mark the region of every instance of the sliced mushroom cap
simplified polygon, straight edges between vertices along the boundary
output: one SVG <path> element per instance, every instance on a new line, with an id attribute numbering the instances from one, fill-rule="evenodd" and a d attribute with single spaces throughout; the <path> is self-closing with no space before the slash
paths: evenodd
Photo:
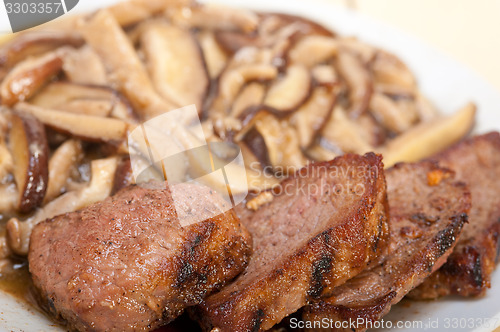
<path id="1" fill-rule="evenodd" d="M 405 64 L 397 57 L 387 52 L 379 50 L 371 64 L 371 68 L 375 82 L 380 83 L 391 84 L 413 89 L 416 87 L 416 81 L 413 75 Z"/>
<path id="2" fill-rule="evenodd" d="M 100 10 L 88 19 L 80 21 L 78 27 L 80 32 L 88 44 L 100 57 L 108 72 L 108 76 L 111 82 L 116 85 L 118 89 L 132 104 L 136 112 L 144 119 L 148 119 L 154 116 L 176 108 L 176 106 L 168 102 L 159 96 L 155 90 L 144 66 L 133 46 L 125 33 L 119 25 L 115 18 L 106 10 Z"/>
<path id="3" fill-rule="evenodd" d="M 83 41 L 81 37 L 78 33 L 71 31 L 68 32 L 64 31 L 32 31 L 22 33 L 11 40 L 0 46 L 0 67 L 10 68 L 22 61 L 30 57 L 36 57 L 65 45 L 69 46 L 78 47 L 82 45 Z"/>
<path id="4" fill-rule="evenodd" d="M 14 176 L 19 193 L 18 210 L 23 213 L 28 213 L 42 204 L 47 189 L 48 177 L 48 166 L 49 150 L 44 127 L 42 123 L 34 117 L 28 114 L 20 113 L 11 115 L 11 127 L 9 135 L 10 147 L 14 165 Z"/>
<path id="5" fill-rule="evenodd" d="M 108 80 L 106 70 L 101 60 L 94 50 L 87 45 L 86 45 L 78 49 L 69 50 L 63 60 L 63 70 L 68 80 L 74 83 L 93 85 L 108 85 Z"/>
<path id="6" fill-rule="evenodd" d="M 164 14 L 176 25 L 192 28 L 190 27 L 218 30 L 236 30 L 246 32 L 254 31 L 257 27 L 259 22 L 259 17 L 251 11 L 212 4 L 197 4 L 189 7 L 175 6 L 168 7 Z"/>
<path id="7" fill-rule="evenodd" d="M 129 0 L 127 1 L 120 2 L 108 8 L 110 12 L 121 26 L 128 26 L 152 17 L 152 16 L 161 12 L 170 7 L 177 6 L 188 6 L 192 4 L 192 0 L 146 0 L 148 1 L 140 0 Z"/>
<path id="8" fill-rule="evenodd" d="M 9 214 L 13 213 L 16 211 L 19 204 L 19 196 L 16 185 L 15 183 L 9 183 L 7 184 L 0 184 L 0 214 L 4 213 Z"/>
<path id="9" fill-rule="evenodd" d="M 115 143 L 124 141 L 129 130 L 130 125 L 122 120 L 88 115 L 70 113 L 43 108 L 26 103 L 17 103 L 16 109 L 26 113 L 30 114 L 46 125 L 60 132 L 67 133 L 84 140 L 98 142 L 110 142 Z"/>
<path id="10" fill-rule="evenodd" d="M 141 37 L 141 43 L 148 66 L 149 73 L 156 88 L 164 98 L 181 107 L 186 105 L 195 104 L 199 112 L 201 112 L 202 104 L 207 91 L 209 82 L 201 49 L 196 40 L 190 31 L 162 22 L 149 25 L 145 28 Z"/>
<path id="11" fill-rule="evenodd" d="M 369 106 L 372 113 L 375 117 L 384 127 L 393 132 L 398 134 L 405 131 L 412 126 L 412 120 L 411 115 L 405 114 L 403 109 L 402 109 L 394 102 L 388 97 L 379 93 L 376 93 L 371 97 Z"/>
<path id="12" fill-rule="evenodd" d="M 239 92 L 246 83 L 252 81 L 268 81 L 277 77 L 278 73 L 277 68 L 269 64 L 258 64 L 247 64 L 231 69 L 227 68 L 221 75 L 219 79 L 218 90 L 217 94 L 210 108 L 209 115 L 214 121 L 218 121 L 229 113 L 232 105 Z"/>
<path id="13" fill-rule="evenodd" d="M 110 116 L 133 122 L 135 121 L 134 114 L 132 108 L 122 95 L 110 88 L 101 86 L 84 85 L 58 81 L 49 84 L 34 97 L 30 100 L 30 104 L 41 107 L 56 110 L 87 115 L 106 117 Z"/>
<path id="14" fill-rule="evenodd" d="M 262 40 L 257 35 L 253 34 L 246 34 L 241 32 L 235 31 L 227 31 L 223 30 L 221 31 L 214 31 L 215 39 L 218 45 L 228 54 L 233 54 L 242 48 L 247 47 L 258 47 L 262 46 Z"/>
<path id="15" fill-rule="evenodd" d="M 372 146 L 367 142 L 362 132 L 362 128 L 348 117 L 347 113 L 341 106 L 336 106 L 329 120 L 325 125 L 321 132 L 322 137 L 321 140 L 321 144 L 334 151 L 336 147 L 345 153 L 352 153 L 363 154 L 373 150 Z"/>
<path id="16" fill-rule="evenodd" d="M 264 141 L 266 146 L 269 160 L 275 171 L 280 174 L 288 174 L 294 172 L 306 164 L 306 160 L 301 151 L 297 135 L 295 131 L 287 121 L 279 120 L 271 114 L 267 114 L 256 121 L 255 128 L 259 133 Z"/>
<path id="17" fill-rule="evenodd" d="M 353 54 L 346 52 L 340 52 L 337 56 L 337 64 L 339 73 L 346 81 L 349 87 L 349 99 L 350 103 L 349 112 L 349 116 L 356 118 L 367 110 L 373 89 L 372 82 L 369 72 L 363 65 L 361 61 Z"/>
<path id="18" fill-rule="evenodd" d="M 269 89 L 264 100 L 264 105 L 282 112 L 290 112 L 295 110 L 307 99 L 311 91 L 311 76 L 308 70 L 303 65 L 292 65 L 287 70 L 284 77 L 280 80 L 273 83 Z"/>
<path id="19" fill-rule="evenodd" d="M 95 160 L 91 162 L 91 179 L 89 183 L 79 190 L 66 193 L 55 199 L 40 209 L 31 217 L 24 221 L 21 221 L 16 218 L 10 219 L 7 223 L 7 238 L 9 246 L 16 254 L 23 256 L 28 254 L 30 236 L 33 227 L 45 219 L 52 218 L 58 215 L 78 210 L 91 204 L 103 200 L 110 195 L 113 183 L 113 179 L 117 165 L 117 160 L 115 156 L 110 158 Z"/>
<path id="20" fill-rule="evenodd" d="M 242 88 L 241 91 L 234 101 L 231 109 L 230 116 L 236 118 L 240 117 L 244 111 L 251 107 L 254 107 L 262 104 L 266 93 L 266 88 L 263 83 L 257 82 L 251 82 Z"/>
<path id="21" fill-rule="evenodd" d="M 19 101 L 24 101 L 33 95 L 44 85 L 60 71 L 62 67 L 62 62 L 63 50 L 59 50 L 37 57 L 29 58 L 19 63 L 8 73 L 0 84 L 0 102 L 4 105 L 10 106 Z"/>
<path id="22" fill-rule="evenodd" d="M 311 68 L 315 65 L 320 64 L 334 57 L 338 51 L 338 44 L 336 39 L 330 37 L 314 35 L 307 36 L 299 40 L 290 51 L 289 54 L 288 59 L 291 64 L 301 64 Z"/>
<path id="23" fill-rule="evenodd" d="M 77 163 L 83 158 L 81 143 L 73 138 L 65 142 L 55 150 L 50 159 L 48 165 L 48 182 L 47 189 L 44 200 L 45 203 L 49 202 L 61 194 L 64 190 L 65 185 L 71 173 L 77 167 Z"/>
<path id="24" fill-rule="evenodd" d="M 371 62 L 375 56 L 377 51 L 374 47 L 365 43 L 361 42 L 356 38 L 337 38 L 339 49 L 343 52 L 348 52 L 355 55 L 360 58 L 363 64 L 367 64 Z"/>
<path id="25" fill-rule="evenodd" d="M 323 64 L 314 66 L 311 70 L 311 74 L 313 79 L 315 83 L 321 86 L 326 86 L 331 87 L 339 83 L 338 75 L 333 65 L 329 64 Z"/>
<path id="26" fill-rule="evenodd" d="M 313 91 L 310 98 L 291 116 L 290 123 L 296 128 L 301 148 L 305 149 L 311 145 L 319 132 L 328 120 L 333 109 L 335 102 L 336 96 L 332 88 L 316 87 Z"/>
<path id="27" fill-rule="evenodd" d="M 225 52 L 221 48 L 217 42 L 215 36 L 213 32 L 204 30 L 206 31 L 201 31 L 198 35 L 199 42 L 202 49 L 204 58 L 210 78 L 214 79 L 219 76 L 222 71 L 226 65 L 228 58 Z"/>

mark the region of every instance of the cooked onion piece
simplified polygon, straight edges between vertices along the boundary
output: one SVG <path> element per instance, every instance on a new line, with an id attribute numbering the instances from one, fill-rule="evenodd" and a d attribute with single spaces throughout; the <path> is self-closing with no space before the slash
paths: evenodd
<path id="1" fill-rule="evenodd" d="M 139 57 L 130 41 L 113 16 L 107 10 L 101 10 L 86 20 L 79 23 L 79 31 L 87 42 L 99 56 L 107 69 L 109 78 L 127 98 L 133 104 L 134 108 L 142 118 L 147 119 L 175 108 L 176 106 L 166 101 L 157 94 Z"/>
<path id="2" fill-rule="evenodd" d="M 149 73 L 156 88 L 163 97 L 180 107 L 186 106 L 192 104 L 196 105 L 198 112 L 201 112 L 203 102 L 209 83 L 203 57 L 199 46 L 196 40 L 190 31 L 162 22 L 158 22 L 145 27 L 141 37 L 141 43 L 148 67 Z"/>
<path id="3" fill-rule="evenodd" d="M 7 237 L 10 248 L 17 254 L 23 256 L 27 255 L 29 246 L 29 239 L 32 230 L 35 225 L 44 220 L 65 213 L 75 211 L 91 204 L 102 200 L 109 196 L 113 185 L 113 180 L 118 161 L 116 157 L 101 159 L 92 161 L 91 166 L 91 180 L 86 186 L 79 190 L 66 193 L 53 200 L 35 213 L 35 215 L 22 222 L 16 218 L 10 219 L 7 224 Z"/>
<path id="4" fill-rule="evenodd" d="M 13 172 L 19 195 L 18 204 L 18 210 L 23 213 L 28 213 L 40 206 L 43 201 L 46 192 L 48 179 L 48 166 L 49 150 L 44 127 L 42 123 L 34 117 L 30 115 L 21 113 L 11 115 L 11 127 L 9 135 L 9 139 L 13 162 L 15 166 Z"/>
<path id="5" fill-rule="evenodd" d="M 471 130 L 474 123 L 476 108 L 475 104 L 469 103 L 457 112 L 452 115 L 442 117 L 426 122 L 417 125 L 388 142 L 380 151 L 384 156 L 384 163 L 385 167 L 389 167 L 398 162 L 411 162 L 421 160 L 447 148 L 461 139 Z"/>
<path id="6" fill-rule="evenodd" d="M 66 183 L 73 169 L 77 167 L 77 163 L 82 159 L 82 149 L 81 144 L 78 140 L 70 139 L 65 142 L 55 150 L 49 161 L 48 168 L 48 184 L 44 202 L 46 203 L 60 195 L 63 191 Z"/>
<path id="7" fill-rule="evenodd" d="M 93 85 L 107 85 L 108 81 L 105 67 L 101 60 L 94 50 L 87 45 L 86 45 L 78 49 L 68 51 L 67 55 L 63 59 L 63 71 L 69 80 L 74 83 Z"/>
<path id="8" fill-rule="evenodd" d="M 210 31 L 201 31 L 198 35 L 199 42 L 203 52 L 204 58 L 210 78 L 213 79 L 217 78 L 224 68 L 228 60 L 227 56 L 223 50 L 220 47 L 215 39 L 214 33 Z"/>
<path id="9" fill-rule="evenodd" d="M 331 116 L 327 123 L 325 125 L 321 132 L 322 138 L 327 142 L 321 142 L 324 144 L 339 148 L 344 152 L 363 154 L 373 150 L 373 147 L 364 139 L 362 131 L 360 127 L 348 117 L 347 113 L 341 106 L 335 107 Z"/>
<path id="10" fill-rule="evenodd" d="M 4 105 L 10 106 L 19 101 L 26 100 L 34 94 L 61 70 L 62 66 L 62 62 L 63 50 L 58 50 L 38 57 L 29 58 L 17 64 L 4 78 L 0 85 L 0 102 Z"/>
<path id="11" fill-rule="evenodd" d="M 357 117 L 366 111 L 372 94 L 372 82 L 369 73 L 358 58 L 354 55 L 346 52 L 342 52 L 337 55 L 337 60 L 338 70 L 340 74 L 346 81 L 349 87 L 349 99 L 350 103 L 349 112 L 352 117 Z"/>
<path id="12" fill-rule="evenodd" d="M 264 105 L 282 112 L 289 112 L 298 108 L 308 97 L 311 91 L 311 76 L 308 70 L 303 65 L 292 65 L 287 70 L 284 77 L 281 80 L 277 81 L 270 87 L 264 100 Z"/>
<path id="13" fill-rule="evenodd" d="M 300 147 L 304 149 L 310 146 L 319 131 L 327 121 L 333 109 L 336 98 L 332 88 L 316 87 L 313 91 L 311 97 L 290 117 L 290 123 L 296 128 L 300 144 Z"/>
<path id="14" fill-rule="evenodd" d="M 124 121 L 117 119 L 95 116 L 71 113 L 43 108 L 26 103 L 20 103 L 16 105 L 16 109 L 30 114 L 46 125 L 60 132 L 67 133 L 84 140 L 100 142 L 120 142 L 124 140 L 131 126 Z"/>
<path id="15" fill-rule="evenodd" d="M 296 63 L 304 65 L 308 67 L 312 67 L 334 57 L 337 53 L 338 49 L 338 42 L 333 38 L 325 36 L 313 35 L 302 38 L 297 43 L 289 52 L 289 60 L 292 65 Z"/>
<path id="16" fill-rule="evenodd" d="M 236 30 L 246 32 L 254 31 L 258 27 L 259 20 L 258 16 L 254 13 L 250 11 L 218 5 L 210 4 L 202 5 L 196 4 L 190 7 L 174 6 L 169 6 L 165 12 L 166 16 L 175 24 L 180 26 L 220 30 Z"/>

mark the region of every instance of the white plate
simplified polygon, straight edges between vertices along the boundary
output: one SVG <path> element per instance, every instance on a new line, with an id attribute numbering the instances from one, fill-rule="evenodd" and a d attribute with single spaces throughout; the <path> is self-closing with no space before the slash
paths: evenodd
<path id="1" fill-rule="evenodd" d="M 473 100 L 478 106 L 479 112 L 477 120 L 476 132 L 481 133 L 491 130 L 500 130 L 500 93 L 470 70 L 453 60 L 443 55 L 421 42 L 391 27 L 359 14 L 331 4 L 301 0 L 220 0 L 216 2 L 258 10 L 281 12 L 305 16 L 318 22 L 336 31 L 342 35 L 355 36 L 362 40 L 393 52 L 400 57 L 416 75 L 419 85 L 425 96 L 435 103 L 442 112 L 447 113 L 453 112 L 468 101 Z M 488 292 L 486 297 L 478 300 L 466 300 L 455 298 L 449 298 L 432 302 L 418 303 L 412 302 L 410 306 L 395 306 L 391 312 L 385 319 L 393 321 L 395 327 L 398 320 L 408 322 L 422 322 L 422 327 L 396 329 L 394 330 L 414 331 L 431 330 L 438 331 L 445 330 L 448 325 L 457 325 L 456 331 L 491 331 L 500 325 L 500 271 L 496 271 L 492 279 L 492 287 Z M 62 331 L 56 325 L 37 312 L 7 294 L 0 294 L 0 331 Z M 118 1 L 81 0 L 75 11 L 86 11 L 111 4 Z M 435 329 L 435 322 L 440 323 Z"/>

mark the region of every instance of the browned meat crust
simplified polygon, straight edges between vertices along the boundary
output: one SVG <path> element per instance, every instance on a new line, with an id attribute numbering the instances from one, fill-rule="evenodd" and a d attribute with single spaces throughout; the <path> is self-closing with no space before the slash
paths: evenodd
<path id="1" fill-rule="evenodd" d="M 125 188 L 114 196 L 79 211 L 59 216 L 40 224 L 33 230 L 29 255 L 29 266 L 34 282 L 51 313 L 67 321 L 70 328 L 82 331 L 148 331 L 172 320 L 182 312 L 184 308 L 201 302 L 205 296 L 239 274 L 247 264 L 251 253 L 249 233 L 241 226 L 233 210 L 199 223 L 181 227 L 172 202 L 170 191 L 161 185 L 153 187 L 136 186 Z M 208 188 L 189 184 L 179 184 L 176 189 L 176 194 L 182 193 L 197 203 L 192 209 L 207 209 L 219 212 L 224 201 Z"/>
<path id="2" fill-rule="evenodd" d="M 248 228 L 254 238 L 254 252 L 247 270 L 232 283 L 193 309 L 192 313 L 206 330 L 216 327 L 223 331 L 259 331 L 268 329 L 312 300 L 318 298 L 363 270 L 372 260 L 376 259 L 386 246 L 388 237 L 386 188 L 381 157 L 369 152 L 366 156 L 347 155 L 328 162 L 311 164 L 284 181 L 272 201 L 261 207 L 254 213 L 243 213 L 241 222 Z"/>
<path id="3" fill-rule="evenodd" d="M 470 195 L 465 185 L 453 179 L 453 173 L 429 161 L 416 164 L 399 164 L 386 172 L 388 192 L 391 236 L 388 255 L 380 265 L 370 270 L 365 271 L 334 290 L 332 296 L 304 307 L 303 321 L 320 322 L 325 318 L 344 323 L 357 322 L 360 317 L 365 321 L 377 321 L 389 311 L 392 305 L 400 301 L 408 292 L 441 266 L 451 252 L 466 220 L 470 205 Z M 359 325 L 347 325 L 337 328 L 333 325 L 332 331 L 363 331 L 370 325 L 361 324 Z M 327 331 L 331 329 L 320 329 Z"/>
<path id="4" fill-rule="evenodd" d="M 468 184 L 472 197 L 472 206 L 469 216 L 469 224 L 467 224 L 455 249 L 441 269 L 428 278 L 423 284 L 409 294 L 410 297 L 417 299 L 432 299 L 450 294 L 464 296 L 482 296 L 490 286 L 490 278 L 498 260 L 500 248 L 500 135 L 497 131 L 487 134 L 474 137 L 452 147 L 434 158 L 439 164 L 454 170 L 458 179 Z"/>

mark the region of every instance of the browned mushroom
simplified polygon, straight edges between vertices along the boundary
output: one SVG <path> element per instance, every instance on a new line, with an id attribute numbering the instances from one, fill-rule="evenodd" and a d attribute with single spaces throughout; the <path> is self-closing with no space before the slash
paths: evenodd
<path id="1" fill-rule="evenodd" d="M 297 135 L 295 131 L 286 120 L 280 120 L 271 114 L 267 114 L 256 121 L 255 128 L 264 140 L 268 155 L 269 160 L 275 171 L 279 174 L 289 174 L 294 172 L 306 164 L 306 160 L 301 151 Z"/>
<path id="2" fill-rule="evenodd" d="M 349 87 L 349 98 L 350 104 L 349 111 L 349 115 L 354 118 L 359 116 L 367 110 L 373 89 L 372 82 L 369 72 L 363 65 L 359 58 L 352 54 L 347 52 L 340 52 L 337 56 L 337 64 L 339 73 L 346 81 Z"/>
<path id="3" fill-rule="evenodd" d="M 108 71 L 110 81 L 116 85 L 119 91 L 123 93 L 132 104 L 137 112 L 142 118 L 147 119 L 157 115 L 176 108 L 176 106 L 160 97 L 155 90 L 151 81 L 138 55 L 130 41 L 114 17 L 107 10 L 101 10 L 88 19 L 79 23 L 79 30 L 86 41 L 99 56 Z"/>
<path id="4" fill-rule="evenodd" d="M 296 128 L 301 148 L 305 149 L 311 145 L 317 134 L 328 120 L 333 108 L 335 102 L 336 96 L 332 88 L 316 87 L 313 91 L 310 98 L 291 116 L 290 123 Z"/>
<path id="5" fill-rule="evenodd" d="M 73 138 L 65 142 L 55 150 L 50 159 L 48 165 L 48 183 L 44 201 L 45 203 L 49 202 L 61 194 L 68 179 L 73 169 L 77 168 L 77 163 L 82 157 L 82 150 L 81 143 Z"/>
<path id="6" fill-rule="evenodd" d="M 234 101 L 230 114 L 231 117 L 237 118 L 241 116 L 245 110 L 251 107 L 254 107 L 263 103 L 264 98 L 266 91 L 266 87 L 262 83 L 256 82 L 251 82 L 241 89 L 241 91 L 237 97 Z"/>
<path id="7" fill-rule="evenodd" d="M 7 223 L 7 238 L 9 246 L 16 254 L 23 256 L 27 255 L 29 246 L 29 240 L 33 227 L 40 222 L 48 218 L 65 213 L 77 210 L 96 202 L 103 200 L 108 197 L 111 191 L 113 183 L 113 179 L 117 164 L 117 160 L 115 156 L 110 158 L 91 161 L 91 178 L 90 182 L 77 191 L 68 192 L 53 200 L 40 209 L 31 217 L 24 221 L 21 221 L 16 218 L 11 218 Z"/>
<path id="8" fill-rule="evenodd" d="M 388 97 L 379 93 L 376 93 L 371 97 L 369 106 L 372 113 L 379 122 L 386 128 L 391 131 L 395 133 L 400 133 L 408 129 L 412 124 L 412 119 L 411 115 L 405 114 L 401 108 L 397 106 L 397 104 Z"/>
<path id="9" fill-rule="evenodd" d="M 108 85 L 108 80 L 105 67 L 101 60 L 94 50 L 87 45 L 86 45 L 78 49 L 69 50 L 63 60 L 63 70 L 68 80 L 74 83 L 94 85 Z"/>
<path id="10" fill-rule="evenodd" d="M 110 142 L 117 143 L 125 140 L 129 129 L 130 125 L 124 121 L 117 119 L 71 113 L 43 108 L 26 103 L 17 103 L 16 110 L 31 114 L 44 124 L 60 132 L 67 133 L 84 140 L 98 142 Z"/>
<path id="11" fill-rule="evenodd" d="M 0 213 L 10 214 L 15 212 L 19 204 L 18 205 L 19 200 L 19 196 L 16 185 L 15 183 L 8 183 L 6 184 L 0 184 Z"/>
<path id="12" fill-rule="evenodd" d="M 142 0 L 129 0 L 120 2 L 110 7 L 109 10 L 119 24 L 123 26 L 128 26 L 151 17 L 155 14 L 159 13 L 170 7 L 177 6 L 187 6 L 191 4 L 192 0 L 150 0 L 146 1 Z"/>
<path id="13" fill-rule="evenodd" d="M 72 31 L 32 31 L 22 33 L 6 43 L 0 46 L 0 67 L 10 68 L 22 61 L 30 57 L 39 56 L 47 52 L 52 51 L 62 46 L 68 45 L 69 46 L 78 47 L 82 45 L 83 41 L 80 35 Z"/>
<path id="14" fill-rule="evenodd" d="M 198 36 L 199 41 L 210 78 L 213 79 L 217 78 L 222 71 L 226 65 L 228 58 L 226 54 L 220 47 L 215 38 L 214 33 L 210 31 L 204 30 L 199 33 Z"/>
<path id="15" fill-rule="evenodd" d="M 339 83 L 338 76 L 335 69 L 333 65 L 329 64 L 323 64 L 314 66 L 311 70 L 311 74 L 313 78 L 315 83 L 321 86 L 331 87 Z"/>
<path id="16" fill-rule="evenodd" d="M 303 65 L 292 65 L 287 70 L 284 77 L 282 79 L 275 82 L 270 87 L 264 100 L 264 105 L 282 112 L 288 112 L 296 110 L 308 97 L 311 91 L 311 76 L 309 71 Z"/>
<path id="17" fill-rule="evenodd" d="M 384 51 L 379 50 L 371 64 L 371 68 L 375 82 L 380 83 L 391 84 L 413 89 L 415 89 L 416 81 L 413 75 L 405 64 L 398 58 L 392 54 Z"/>
<path id="18" fill-rule="evenodd" d="M 345 153 L 352 153 L 363 154 L 373 150 L 372 146 L 371 146 L 364 135 L 361 127 L 355 122 L 349 118 L 346 110 L 339 106 L 336 106 L 330 118 L 321 131 L 322 136 L 321 141 L 322 144 L 330 148 L 330 150 L 341 149 L 339 150 Z"/>
<path id="19" fill-rule="evenodd" d="M 54 82 L 48 85 L 30 100 L 30 104 L 41 107 L 56 110 L 87 115 L 106 117 L 110 116 L 131 122 L 135 121 L 133 110 L 125 98 L 111 88 L 100 86 L 76 84 L 65 82 Z"/>
<path id="20" fill-rule="evenodd" d="M 141 37 L 141 43 L 148 67 L 149 73 L 156 88 L 163 97 L 180 107 L 186 106 L 192 104 L 196 105 L 198 112 L 201 112 L 203 100 L 206 94 L 209 82 L 200 47 L 190 31 L 162 22 L 156 22 L 149 25 L 145 28 Z"/>
<path id="21" fill-rule="evenodd" d="M 55 75 L 62 69 L 62 57 L 65 51 L 60 49 L 55 51 L 48 53 L 38 57 L 29 58 L 17 64 L 6 76 L 0 84 L 0 102 L 4 105 L 10 106 L 19 101 L 24 101 L 33 95 Z"/>
<path id="22" fill-rule="evenodd" d="M 290 51 L 289 54 L 289 60 L 291 64 L 296 64 L 294 63 L 302 64 L 308 67 L 311 67 L 315 65 L 320 64 L 330 59 L 336 55 L 338 50 L 338 46 L 337 41 L 333 38 L 324 36 L 312 35 L 300 39 Z"/>
<path id="23" fill-rule="evenodd" d="M 190 28 L 191 27 L 221 30 L 236 30 L 246 32 L 254 31 L 257 27 L 259 22 L 259 17 L 254 13 L 247 10 L 228 7 L 220 5 L 208 4 L 201 5 L 196 4 L 190 7 L 174 6 L 170 6 L 166 9 L 165 14 L 174 24 Z"/>
<path id="24" fill-rule="evenodd" d="M 48 177 L 48 166 L 49 150 L 44 127 L 42 123 L 34 117 L 30 115 L 21 113 L 11 115 L 11 127 L 9 135 L 9 139 L 12 156 L 15 167 L 13 172 L 19 195 L 18 206 L 18 210 L 23 213 L 27 213 L 40 206 L 43 201 L 47 189 Z"/>

